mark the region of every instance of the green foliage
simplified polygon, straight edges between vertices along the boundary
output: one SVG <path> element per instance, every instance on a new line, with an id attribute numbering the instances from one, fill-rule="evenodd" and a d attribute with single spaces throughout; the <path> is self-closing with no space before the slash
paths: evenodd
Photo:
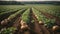
<path id="1" fill-rule="evenodd" d="M 5 29 L 7 28 L 1 29 L 0 34 L 13 34 L 13 32 L 17 29 L 13 27 L 8 27 L 10 28 Z"/>
<path id="2" fill-rule="evenodd" d="M 22 10 L 20 10 L 13 14 L 8 17 L 10 19 L 12 19 L 18 15 L 20 15 L 23 10 L 25 10 L 26 9 L 22 9 Z"/>
<path id="3" fill-rule="evenodd" d="M 58 5 L 54 6 L 56 5 L 42 5 L 35 7 L 37 9 L 44 12 L 51 14 L 55 16 L 56 16 L 60 17 L 60 6 Z"/>
<path id="4" fill-rule="evenodd" d="M 29 14 L 30 12 L 28 8 L 23 14 L 22 16 L 22 20 L 27 23 L 31 22 L 30 21 L 29 18 L 30 18 Z"/>

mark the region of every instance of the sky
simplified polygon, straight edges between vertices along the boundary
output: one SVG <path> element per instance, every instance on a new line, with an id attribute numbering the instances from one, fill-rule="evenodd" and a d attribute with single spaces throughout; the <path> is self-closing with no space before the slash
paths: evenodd
<path id="1" fill-rule="evenodd" d="M 0 0 L 1 1 L 60 1 L 60 0 Z"/>

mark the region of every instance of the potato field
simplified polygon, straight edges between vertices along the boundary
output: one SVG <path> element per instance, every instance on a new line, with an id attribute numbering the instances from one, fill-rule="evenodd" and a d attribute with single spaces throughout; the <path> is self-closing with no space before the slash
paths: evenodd
<path id="1" fill-rule="evenodd" d="M 56 5 L 42 4 L 37 5 L 39 4 L 35 5 L 0 5 L 0 34 L 60 34 L 60 5 Z"/>

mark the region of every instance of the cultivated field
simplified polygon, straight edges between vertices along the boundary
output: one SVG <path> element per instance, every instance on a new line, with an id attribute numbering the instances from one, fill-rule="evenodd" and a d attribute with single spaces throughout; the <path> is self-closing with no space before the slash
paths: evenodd
<path id="1" fill-rule="evenodd" d="M 60 34 L 60 5 L 53 5 L 45 4 L 41 4 L 37 5 L 39 4 L 33 5 L 34 4 L 30 5 L 0 5 L 0 34 Z"/>

